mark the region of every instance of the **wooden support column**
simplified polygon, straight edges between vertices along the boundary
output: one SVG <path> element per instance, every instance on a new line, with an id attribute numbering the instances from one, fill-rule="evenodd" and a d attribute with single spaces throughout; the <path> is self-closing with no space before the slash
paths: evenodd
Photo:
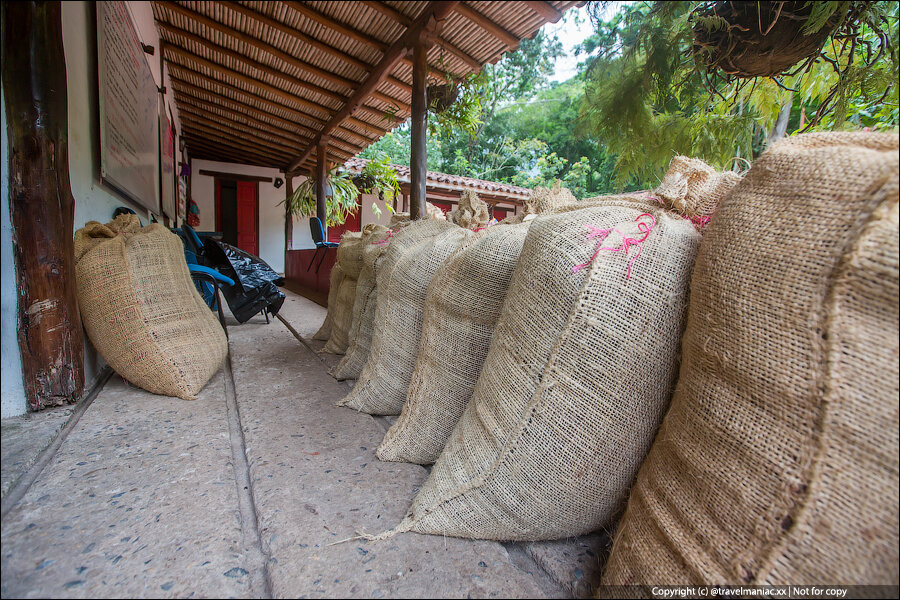
<path id="1" fill-rule="evenodd" d="M 285 248 L 285 253 L 292 249 L 293 218 L 287 200 L 293 193 L 293 174 L 289 173 L 285 173 L 285 192 L 286 196 L 285 207 L 285 222 L 284 226 Z"/>
<path id="2" fill-rule="evenodd" d="M 328 241 L 327 206 L 326 188 L 327 170 L 327 158 L 328 142 L 327 138 L 322 138 L 317 148 L 316 179 L 316 213 L 322 224 L 325 234 L 325 241 Z"/>
<path id="3" fill-rule="evenodd" d="M 77 401 L 81 397 L 84 386 L 83 359 L 83 333 L 75 290 L 73 237 L 74 203 L 69 180 L 67 138 L 67 86 L 61 27 L 61 6 L 58 2 L 4 2 L 2 6 L 2 77 L 6 111 L 9 152 L 9 197 L 18 298 L 18 338 L 22 361 L 24 386 L 28 408 L 33 411 Z"/>
<path id="4" fill-rule="evenodd" d="M 410 216 L 412 220 L 424 218 L 426 214 L 426 172 L 427 156 L 426 139 L 427 117 L 426 87 L 427 65 L 427 53 L 429 42 L 422 35 L 414 46 L 413 51 L 413 75 L 411 109 L 411 147 L 410 170 Z"/>

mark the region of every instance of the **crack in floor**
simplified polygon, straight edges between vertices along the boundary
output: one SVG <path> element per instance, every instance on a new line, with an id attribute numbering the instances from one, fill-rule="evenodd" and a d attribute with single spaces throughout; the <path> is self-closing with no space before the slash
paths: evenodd
<path id="1" fill-rule="evenodd" d="M 246 445 L 241 422 L 231 362 L 231 354 L 230 349 L 223 366 L 228 423 L 241 521 L 242 543 L 250 577 L 250 591 L 253 598 L 272 598 L 272 585 L 268 568 L 269 556 L 263 545 L 262 539 L 260 534 L 247 454 Z"/>

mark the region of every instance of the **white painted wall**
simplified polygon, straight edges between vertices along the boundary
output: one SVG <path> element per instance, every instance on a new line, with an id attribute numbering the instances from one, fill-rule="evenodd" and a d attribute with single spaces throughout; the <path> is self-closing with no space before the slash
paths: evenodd
<path id="1" fill-rule="evenodd" d="M 124 205 L 136 211 L 145 225 L 149 219 L 148 211 L 131 203 L 100 180 L 98 94 L 97 90 L 96 29 L 94 8 L 90 2 L 62 2 L 63 43 L 66 59 L 70 185 L 75 199 L 74 226 L 77 230 L 90 220 L 108 222 L 115 208 Z M 2 365 L 2 417 L 25 413 L 26 405 L 22 381 L 21 361 L 16 334 L 17 320 L 15 278 L 9 217 L 7 140 L 4 104 L 3 110 L 2 148 L 2 216 Z M 139 38 L 156 49 L 156 55 L 146 57 L 156 83 L 160 86 L 159 41 L 149 0 L 127 2 Z M 104 363 L 86 338 L 85 349 L 85 390 L 90 389 Z M 180 120 L 170 92 L 167 99 L 176 127 L 180 132 Z"/>
<path id="2" fill-rule="evenodd" d="M 200 213 L 199 231 L 216 231 L 215 198 L 215 177 L 200 174 L 201 170 L 213 172 L 271 178 L 273 182 L 277 178 L 285 179 L 279 169 L 256 166 L 197 159 L 192 159 L 191 164 L 191 196 L 198 206 Z M 279 273 L 284 273 L 284 205 L 280 203 L 284 200 L 286 193 L 286 184 L 276 190 L 271 182 L 259 182 L 259 235 L 260 257 Z M 309 231 L 308 219 L 295 219 L 293 227 L 293 249 L 315 248 Z M 305 179 L 296 176 L 293 181 L 295 186 Z"/>

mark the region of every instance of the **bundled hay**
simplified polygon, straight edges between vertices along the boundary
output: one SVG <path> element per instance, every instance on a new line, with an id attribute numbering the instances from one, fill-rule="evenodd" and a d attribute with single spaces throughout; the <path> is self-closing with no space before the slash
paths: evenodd
<path id="1" fill-rule="evenodd" d="M 538 218 L 531 224 L 472 398 L 405 519 L 391 534 L 407 531 L 496 540 L 544 540 L 583 534 L 605 525 L 620 508 L 665 410 L 677 372 L 678 348 L 688 296 L 688 282 L 701 235 L 689 221 L 648 199 L 642 203 L 614 198 L 601 205 Z"/>
<path id="2" fill-rule="evenodd" d="M 395 221 L 392 217 L 392 229 L 383 231 L 375 230 L 367 240 L 362 253 L 362 266 L 357 284 L 348 348 L 343 359 L 333 370 L 332 375 L 339 380 L 352 379 L 359 377 L 368 357 L 373 332 L 377 294 L 376 280 L 386 257 L 387 250 L 393 244 L 397 252 L 418 240 L 418 236 L 396 236 L 397 232 L 410 223 L 409 219 L 399 219 Z"/>
<path id="3" fill-rule="evenodd" d="M 400 417 L 390 429 L 378 449 L 377 456 L 382 460 L 430 464 L 435 462 L 471 397 L 487 353 L 491 338 L 529 227 L 528 223 L 512 225 L 498 225 L 487 230 L 473 243 L 450 257 L 436 273 L 427 292 L 421 342 L 410 385 Z"/>
<path id="4" fill-rule="evenodd" d="M 183 242 L 162 225 L 154 224 L 141 228 L 137 215 L 121 215 L 105 225 L 92 221 L 76 232 L 74 241 L 76 285 L 80 312 L 88 337 L 105 361 L 118 373 L 130 382 L 150 392 L 193 400 L 219 368 L 228 351 L 226 336 L 215 315 L 204 302 L 194 285 L 185 260 Z"/>
<path id="5" fill-rule="evenodd" d="M 460 226 L 469 229 L 475 229 L 486 226 L 490 218 L 488 206 L 483 200 L 481 200 L 473 190 L 465 190 L 461 195 L 457 208 L 450 215 L 450 220 Z"/>
<path id="6" fill-rule="evenodd" d="M 603 579 L 603 584 L 672 585 L 896 584 L 898 556 L 898 136 L 890 134 L 828 133 L 793 137 L 775 145 L 757 160 L 743 181 L 726 199 L 707 230 L 692 278 L 690 312 L 683 342 L 684 357 L 675 397 L 632 491 Z"/>
<path id="7" fill-rule="evenodd" d="M 384 266 L 378 276 L 375 324 L 369 357 L 353 390 L 338 405 L 373 414 L 392 415 L 399 414 L 404 402 L 418 351 L 427 288 L 434 274 L 447 257 L 472 239 L 475 233 L 449 222 L 438 220 L 422 220 L 409 225 L 394 237 L 388 250 Z M 398 244 L 407 236 L 418 238 L 418 242 L 408 246 Z"/>

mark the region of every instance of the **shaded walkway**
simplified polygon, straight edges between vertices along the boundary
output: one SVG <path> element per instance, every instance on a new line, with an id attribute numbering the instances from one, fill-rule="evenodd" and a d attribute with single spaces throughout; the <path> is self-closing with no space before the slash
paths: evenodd
<path id="1" fill-rule="evenodd" d="M 398 523 L 428 472 L 422 466 L 379 462 L 373 454 L 388 424 L 367 415 L 332 406 L 349 388 L 328 375 L 326 363 L 334 360 L 312 352 L 321 343 L 306 341 L 324 319 L 324 309 L 288 291 L 280 319 L 268 324 L 260 317 L 230 329 L 230 360 L 194 402 L 152 395 L 114 376 L 84 413 L 21 500 L 11 508 L 2 523 L 2 596 L 38 597 L 139 596 L 150 597 L 556 597 L 588 594 L 596 581 L 603 544 L 597 535 L 569 543 L 511 544 L 407 534 L 382 542 L 328 545 L 363 532 L 379 533 Z M 11 440 L 4 422 L 4 445 Z M 4 482 L 9 467 L 4 453 Z"/>

